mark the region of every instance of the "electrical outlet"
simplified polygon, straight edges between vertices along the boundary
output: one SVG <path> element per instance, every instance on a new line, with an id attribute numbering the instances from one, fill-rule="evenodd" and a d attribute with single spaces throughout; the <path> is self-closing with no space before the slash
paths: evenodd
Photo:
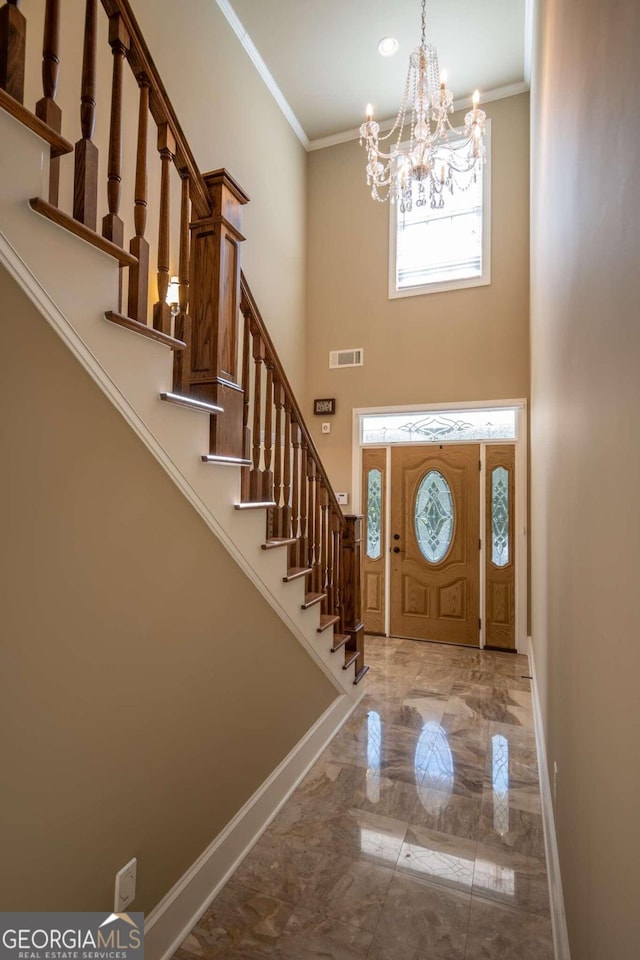
<path id="1" fill-rule="evenodd" d="M 554 761 L 553 766 L 553 806 L 555 810 L 557 807 L 557 796 L 558 774 L 558 766 L 556 761 Z"/>
<path id="2" fill-rule="evenodd" d="M 331 431 L 331 423 L 329 422 L 323 422 L 321 426 L 321 430 L 323 434 L 329 434 Z"/>
<path id="3" fill-rule="evenodd" d="M 115 884 L 114 913 L 120 913 L 125 912 L 134 899 L 136 890 L 137 864 L 136 858 L 134 858 L 116 873 Z"/>

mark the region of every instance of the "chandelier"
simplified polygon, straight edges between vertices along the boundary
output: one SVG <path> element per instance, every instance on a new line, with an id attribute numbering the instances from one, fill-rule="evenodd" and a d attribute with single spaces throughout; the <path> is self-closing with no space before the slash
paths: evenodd
<path id="1" fill-rule="evenodd" d="M 444 195 L 469 188 L 476 178 L 486 153 L 483 140 L 486 115 L 479 107 L 479 92 L 474 92 L 472 109 L 465 115 L 464 128 L 453 128 L 448 117 L 453 111 L 453 95 L 446 87 L 446 73 L 440 74 L 436 47 L 426 41 L 426 0 L 422 0 L 421 43 L 411 54 L 405 87 L 399 112 L 391 129 L 385 136 L 379 137 L 380 126 L 373 118 L 373 107 L 367 106 L 367 119 L 360 129 L 360 144 L 364 142 L 367 152 L 366 174 L 372 197 L 380 202 L 398 202 L 402 213 L 429 203 L 432 208 L 444 208 Z M 410 140 L 403 144 L 403 131 L 410 118 Z M 380 144 L 391 140 L 389 153 L 380 149 Z"/>

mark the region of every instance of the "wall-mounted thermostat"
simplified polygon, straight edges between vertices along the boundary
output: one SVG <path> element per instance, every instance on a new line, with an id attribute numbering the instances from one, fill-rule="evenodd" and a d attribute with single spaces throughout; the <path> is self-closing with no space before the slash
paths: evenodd
<path id="1" fill-rule="evenodd" d="M 349 499 L 348 493 L 344 492 L 337 492 L 336 495 L 337 501 L 339 505 L 348 505 Z"/>

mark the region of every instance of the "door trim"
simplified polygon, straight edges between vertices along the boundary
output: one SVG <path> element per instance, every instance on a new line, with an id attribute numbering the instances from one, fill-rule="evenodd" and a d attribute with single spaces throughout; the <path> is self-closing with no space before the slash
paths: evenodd
<path id="1" fill-rule="evenodd" d="M 516 439 L 481 441 L 481 456 L 484 460 L 484 443 L 515 443 L 515 489 L 516 499 L 515 522 L 515 542 L 516 579 L 515 588 L 516 616 L 516 649 L 518 653 L 528 653 L 528 477 L 528 401 L 524 398 L 499 400 L 367 407 L 353 409 L 352 434 L 352 503 L 355 514 L 361 512 L 362 448 L 360 441 L 360 416 L 366 415 L 392 413 L 449 412 L 453 410 L 511 408 L 516 410 Z M 389 608 L 390 563 L 387 555 L 386 576 L 386 632 L 389 636 Z M 387 544 L 390 536 L 390 482 L 387 491 Z M 480 577 L 481 608 L 484 612 L 485 594 L 484 575 Z M 480 642 L 482 648 L 485 643 L 485 618 L 483 614 Z M 481 493 L 486 481 L 486 472 L 484 462 L 481 478 Z M 390 467 L 391 446 L 387 445 L 387 469 Z M 484 534 L 480 560 L 482 564 L 486 546 Z M 458 441 L 442 440 L 437 443 L 462 443 Z M 384 447 L 384 443 L 371 446 Z"/>

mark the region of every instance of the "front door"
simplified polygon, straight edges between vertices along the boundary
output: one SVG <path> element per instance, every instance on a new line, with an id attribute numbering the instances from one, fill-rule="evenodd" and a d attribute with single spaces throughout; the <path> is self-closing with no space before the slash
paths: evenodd
<path id="1" fill-rule="evenodd" d="M 475 444 L 434 447 L 403 446 L 391 448 L 391 537 L 390 629 L 393 636 L 479 646 L 479 487 L 480 446 Z"/>

